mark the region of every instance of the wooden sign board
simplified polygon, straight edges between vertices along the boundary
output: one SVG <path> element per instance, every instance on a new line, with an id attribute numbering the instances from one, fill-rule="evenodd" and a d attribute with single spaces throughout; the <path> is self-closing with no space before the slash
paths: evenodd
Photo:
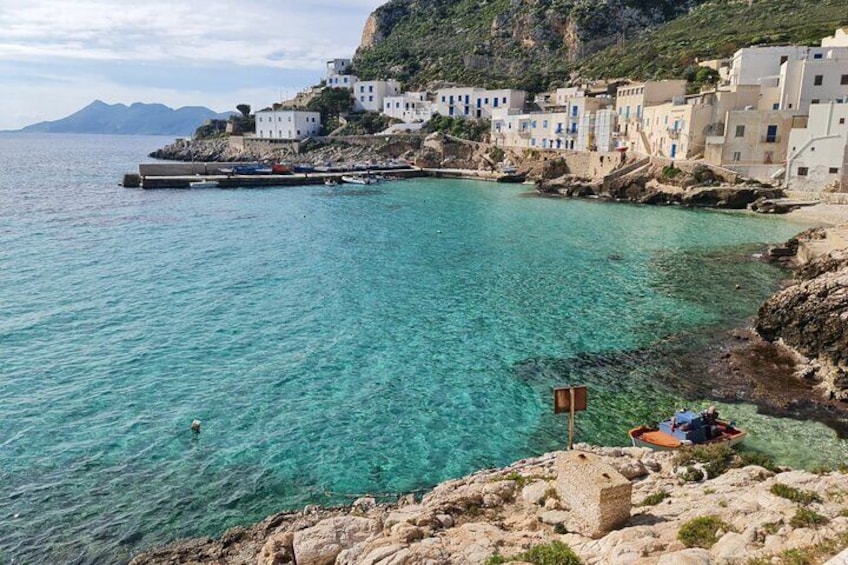
<path id="1" fill-rule="evenodd" d="M 585 411 L 587 408 L 587 386 L 578 386 L 569 388 L 558 388 L 554 389 L 554 414 L 570 412 Z M 571 403 L 572 392 L 573 391 L 574 405 L 572 409 Z"/>

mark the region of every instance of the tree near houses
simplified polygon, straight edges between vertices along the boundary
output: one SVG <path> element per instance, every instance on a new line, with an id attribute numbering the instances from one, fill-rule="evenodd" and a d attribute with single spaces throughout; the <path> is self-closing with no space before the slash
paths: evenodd
<path id="1" fill-rule="evenodd" d="M 251 105 L 249 104 L 237 104 L 236 109 L 241 113 L 244 118 L 248 118 L 250 116 L 251 110 Z"/>

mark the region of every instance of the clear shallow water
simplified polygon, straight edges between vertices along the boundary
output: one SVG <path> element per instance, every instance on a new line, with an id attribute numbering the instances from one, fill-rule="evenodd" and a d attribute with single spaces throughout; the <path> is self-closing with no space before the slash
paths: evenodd
<path id="1" fill-rule="evenodd" d="M 579 440 L 622 445 L 629 426 L 657 419 L 683 401 L 657 367 L 637 364 L 624 375 L 595 359 L 625 357 L 673 338 L 700 344 L 710 328 L 740 324 L 776 286 L 782 272 L 749 259 L 764 243 L 785 240 L 801 228 L 776 218 L 522 197 L 524 187 L 420 179 L 381 185 L 375 190 L 311 187 L 266 190 L 144 191 L 120 189 L 116 181 L 167 138 L 0 135 L 0 506 L 0 561 L 119 562 L 138 550 L 179 537 L 209 535 L 287 508 L 348 500 L 346 494 L 413 490 L 472 471 L 563 446 L 566 424 L 550 415 L 550 388 L 573 380 L 590 384 L 591 410 L 579 417 Z M 749 445 L 792 465 L 832 463 L 848 456 L 848 449 L 827 428 L 760 416 L 752 406 L 721 406 L 754 433 Z M 203 420 L 203 433 L 195 439 L 187 428 L 194 417 Z"/>

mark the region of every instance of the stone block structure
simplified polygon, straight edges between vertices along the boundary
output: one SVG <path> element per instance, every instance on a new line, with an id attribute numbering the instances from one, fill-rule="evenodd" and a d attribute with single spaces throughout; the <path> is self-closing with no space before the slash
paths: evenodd
<path id="1" fill-rule="evenodd" d="M 569 523 L 569 529 L 573 529 L 583 535 L 594 538 L 599 538 L 612 531 L 625 525 L 630 517 L 632 484 L 620 473 L 593 453 L 570 451 L 558 455 L 556 466 L 557 473 L 556 488 L 560 497 L 571 509 L 572 519 Z"/>

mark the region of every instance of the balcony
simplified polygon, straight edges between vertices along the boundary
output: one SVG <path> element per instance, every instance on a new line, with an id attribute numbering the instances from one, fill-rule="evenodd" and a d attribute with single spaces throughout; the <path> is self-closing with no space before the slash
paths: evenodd
<path id="1" fill-rule="evenodd" d="M 724 136 L 718 135 L 712 136 L 706 136 L 706 145 L 722 145 L 726 142 Z"/>
<path id="2" fill-rule="evenodd" d="M 672 128 L 668 128 L 668 130 L 667 130 L 669 138 L 674 139 L 676 139 L 680 137 L 680 130 L 678 129 Z"/>
<path id="3" fill-rule="evenodd" d="M 780 143 L 781 139 L 780 136 L 774 135 L 769 135 L 761 137 L 761 142 L 764 143 Z"/>

